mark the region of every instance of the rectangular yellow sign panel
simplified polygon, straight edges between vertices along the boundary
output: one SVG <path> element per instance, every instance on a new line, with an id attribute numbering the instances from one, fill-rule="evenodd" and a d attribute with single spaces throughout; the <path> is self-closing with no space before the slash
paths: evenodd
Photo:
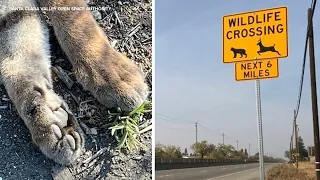
<path id="1" fill-rule="evenodd" d="M 262 79 L 273 78 L 277 78 L 279 75 L 278 59 L 269 59 L 265 60 L 249 61 L 239 62 L 235 63 L 235 77 L 237 81 L 252 80 Z"/>
<path id="2" fill-rule="evenodd" d="M 274 8 L 261 10 L 231 15 L 227 15 L 223 17 L 223 62 L 228 63 L 252 60 L 283 58 L 288 56 L 288 38 L 287 15 L 287 7 L 278 7 Z"/>

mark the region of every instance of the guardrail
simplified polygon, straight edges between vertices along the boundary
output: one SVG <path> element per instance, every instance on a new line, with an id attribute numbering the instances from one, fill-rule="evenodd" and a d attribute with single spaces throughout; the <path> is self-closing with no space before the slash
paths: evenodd
<path id="1" fill-rule="evenodd" d="M 247 160 L 227 159 L 208 159 L 188 158 L 155 158 L 155 170 L 166 170 L 175 169 L 194 168 L 201 167 L 216 166 L 229 165 L 242 164 L 257 163 L 260 161 L 256 160 Z M 272 162 L 274 161 L 270 161 L 266 160 L 263 162 Z"/>

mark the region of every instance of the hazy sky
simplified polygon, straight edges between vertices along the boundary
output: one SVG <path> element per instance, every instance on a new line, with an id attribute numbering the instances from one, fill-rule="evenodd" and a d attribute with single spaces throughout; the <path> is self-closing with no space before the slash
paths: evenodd
<path id="1" fill-rule="evenodd" d="M 233 144 L 236 148 L 236 141 L 239 140 L 239 148 L 247 148 L 251 142 L 251 154 L 258 152 L 255 89 L 255 81 L 236 82 L 234 76 L 234 64 L 223 64 L 222 59 L 222 19 L 223 15 L 259 9 L 275 7 L 284 5 L 288 7 L 289 41 L 289 58 L 279 60 L 280 74 L 278 79 L 261 80 L 262 111 L 264 144 L 264 151 L 278 157 L 283 157 L 285 150 L 289 148 L 290 137 L 292 130 L 293 111 L 296 106 L 303 54 L 307 22 L 307 9 L 312 1 L 274 0 L 265 1 L 249 0 L 238 1 L 234 0 L 201 0 L 197 1 L 185 0 L 156 0 L 155 7 L 156 28 L 155 61 L 156 125 L 156 143 L 179 145 L 183 151 L 187 147 L 190 153 L 190 145 L 195 142 L 195 126 L 193 122 L 198 122 L 198 141 L 205 140 L 215 144 L 222 143 L 222 133 L 226 133 L 225 144 Z M 307 59 L 305 82 L 302 97 L 301 106 L 297 122 L 306 146 L 313 144 L 313 134 L 309 71 L 309 59 Z M 316 11 L 314 21 L 314 31 L 319 32 L 320 17 L 316 15 L 320 11 Z M 319 41 L 315 41 L 316 58 L 320 58 Z M 320 34 L 316 34 L 314 39 L 319 39 Z M 318 61 L 317 67 L 320 67 L 320 62 Z M 319 75 L 320 69 L 316 68 Z"/>

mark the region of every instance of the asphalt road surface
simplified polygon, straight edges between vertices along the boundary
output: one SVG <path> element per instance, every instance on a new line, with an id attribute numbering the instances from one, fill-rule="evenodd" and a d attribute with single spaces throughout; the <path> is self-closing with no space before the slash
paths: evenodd
<path id="1" fill-rule="evenodd" d="M 259 163 L 253 163 L 251 164 L 228 165 L 226 166 L 216 166 L 197 168 L 178 169 L 168 170 L 155 171 L 156 180 L 260 180 Z M 277 164 L 265 163 L 265 170 L 272 166 Z"/>

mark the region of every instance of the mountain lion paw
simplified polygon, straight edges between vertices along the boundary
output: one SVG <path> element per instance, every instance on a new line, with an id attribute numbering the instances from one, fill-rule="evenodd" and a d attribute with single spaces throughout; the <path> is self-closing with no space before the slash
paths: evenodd
<path id="1" fill-rule="evenodd" d="M 34 142 L 47 157 L 53 160 L 57 163 L 64 165 L 69 165 L 74 163 L 77 158 L 81 155 L 84 145 L 84 140 L 82 131 L 77 121 L 68 108 L 66 103 L 57 95 L 52 91 L 47 91 L 44 96 L 42 92 L 40 97 L 38 91 L 34 99 L 30 101 L 26 101 L 29 105 L 25 104 L 26 114 L 29 120 L 25 121 L 32 135 Z"/>
<path id="2" fill-rule="evenodd" d="M 100 103 L 104 105 L 108 108 L 120 107 L 121 110 L 129 112 L 137 108 L 146 100 L 148 93 L 148 87 L 144 80 L 144 76 L 139 68 L 126 57 L 120 53 L 115 50 L 111 49 L 107 49 L 99 55 L 102 57 L 96 58 L 93 62 L 90 58 L 81 62 L 75 72 L 75 74 L 79 82 L 83 86 L 85 90 L 89 90 L 97 99 Z"/>
<path id="3" fill-rule="evenodd" d="M 93 96 L 102 104 L 108 108 L 115 108 L 119 107 L 123 111 L 131 111 L 137 108 L 146 100 L 148 93 L 148 87 L 144 80 L 144 76 L 139 68 L 125 56 L 118 52 L 111 46 L 105 33 L 96 21 L 90 11 L 60 11 L 48 11 L 48 15 L 54 28 L 54 32 L 61 47 L 71 63 L 77 80 L 82 86 L 86 90 L 90 91 Z M 88 6 L 84 0 L 75 0 L 71 1 L 61 0 L 39 0 L 41 6 L 46 7 L 56 5 L 63 7 L 80 7 L 87 8 Z"/>

